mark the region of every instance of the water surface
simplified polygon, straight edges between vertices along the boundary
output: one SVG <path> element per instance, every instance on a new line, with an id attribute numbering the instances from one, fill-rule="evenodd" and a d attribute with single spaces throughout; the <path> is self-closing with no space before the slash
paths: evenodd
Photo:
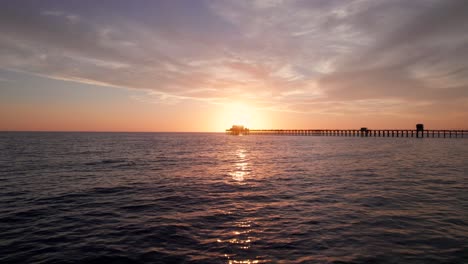
<path id="1" fill-rule="evenodd" d="M 229 136 L 220 134 L 155 133 L 0 133 L 0 263 L 313 263 L 468 263 L 468 139 L 363 138 L 284 136 Z"/>

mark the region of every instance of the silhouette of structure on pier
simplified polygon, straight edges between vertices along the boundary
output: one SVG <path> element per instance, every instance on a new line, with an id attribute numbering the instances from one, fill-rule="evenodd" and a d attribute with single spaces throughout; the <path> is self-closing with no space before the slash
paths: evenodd
<path id="1" fill-rule="evenodd" d="M 227 134 L 234 135 L 248 135 L 250 130 L 241 125 L 234 125 L 229 129 L 225 131 L 230 133 Z"/>
<path id="2" fill-rule="evenodd" d="M 360 129 L 260 129 L 249 129 L 242 126 L 235 125 L 226 130 L 226 134 L 231 135 L 283 135 L 306 136 L 336 136 L 359 137 L 412 137 L 421 138 L 425 137 L 430 138 L 468 138 L 468 130 L 425 130 L 423 124 L 417 124 L 415 130 L 407 129 L 368 129 L 367 127 L 363 127 Z"/>
<path id="3" fill-rule="evenodd" d="M 422 124 L 417 124 L 416 127 L 416 137 L 419 138 L 419 135 L 421 131 L 421 137 L 424 137 L 424 125 Z"/>

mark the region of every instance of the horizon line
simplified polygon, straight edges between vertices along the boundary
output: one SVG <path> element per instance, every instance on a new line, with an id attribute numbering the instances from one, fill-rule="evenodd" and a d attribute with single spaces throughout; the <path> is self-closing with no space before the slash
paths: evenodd
<path id="1" fill-rule="evenodd" d="M 18 132 L 23 133 L 27 132 L 48 133 L 224 133 L 230 131 L 231 127 L 222 131 L 123 131 L 125 130 L 119 131 L 93 130 L 0 130 L 0 133 L 11 133 Z M 270 131 L 277 130 L 359 130 L 362 128 L 279 128 L 259 129 L 255 129 L 245 128 L 251 130 L 272 130 Z M 371 128 L 367 127 L 367 130 L 417 130 L 414 128 Z M 468 128 L 424 128 L 424 131 L 431 130 L 455 130 L 468 131 Z"/>
<path id="2" fill-rule="evenodd" d="M 50 132 L 51 133 L 224 133 L 224 131 L 220 132 L 221 131 L 116 131 L 96 130 L 0 130 L 0 133 L 17 132 L 31 132 L 46 133 Z"/>

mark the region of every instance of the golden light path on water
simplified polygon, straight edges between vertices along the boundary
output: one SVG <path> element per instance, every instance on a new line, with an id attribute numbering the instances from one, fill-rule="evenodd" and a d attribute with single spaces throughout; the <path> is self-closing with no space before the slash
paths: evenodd
<path id="1" fill-rule="evenodd" d="M 229 232 L 232 238 L 225 240 L 218 239 L 217 242 L 222 243 L 228 243 L 230 247 L 237 248 L 236 252 L 240 254 L 223 254 L 227 259 L 227 263 L 232 264 L 241 264 L 264 263 L 264 260 L 252 258 L 244 258 L 247 256 L 252 256 L 246 251 L 252 248 L 252 243 L 259 239 L 251 236 L 252 232 L 258 233 L 252 227 L 256 224 L 250 219 L 242 219 L 244 220 L 235 221 L 233 224 L 234 231 Z M 252 170 L 250 167 L 248 154 L 246 149 L 239 147 L 235 153 L 235 160 L 233 164 L 232 170 L 229 174 L 235 185 L 244 186 L 248 184 L 248 178 L 252 176 Z M 242 254 L 243 250 L 246 254 Z"/>
<path id="2" fill-rule="evenodd" d="M 248 161 L 246 157 L 246 150 L 241 148 L 237 150 L 236 157 L 237 155 L 237 160 L 235 164 L 235 170 L 229 174 L 231 175 L 233 180 L 244 184 L 246 183 L 243 183 L 246 177 L 250 174 L 251 170 L 249 169 L 249 165 L 247 161 Z"/>

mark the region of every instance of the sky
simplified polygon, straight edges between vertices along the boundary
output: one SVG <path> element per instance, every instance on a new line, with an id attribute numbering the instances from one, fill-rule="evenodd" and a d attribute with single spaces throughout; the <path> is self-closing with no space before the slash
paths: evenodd
<path id="1" fill-rule="evenodd" d="M 468 0 L 265 0 L 134 0 L 82 0 L 78 1 L 46 0 L 2 0 L 0 7 L 0 131 L 131 131 L 218 132 L 237 124 L 259 129 L 353 128 L 414 128 L 416 123 L 424 123 L 427 129 L 468 129 Z"/>

